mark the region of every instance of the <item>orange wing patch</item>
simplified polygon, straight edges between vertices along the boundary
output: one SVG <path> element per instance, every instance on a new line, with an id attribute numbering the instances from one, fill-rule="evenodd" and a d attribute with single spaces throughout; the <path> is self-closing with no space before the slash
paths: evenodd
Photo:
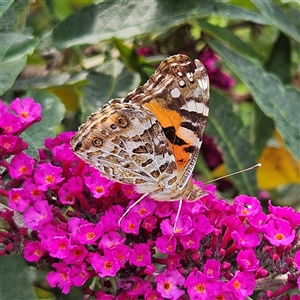
<path id="1" fill-rule="evenodd" d="M 173 144 L 168 138 L 168 143 L 171 148 L 177 164 L 178 172 L 185 166 L 191 155 L 190 152 L 185 149 L 193 149 L 192 146 L 197 138 L 195 134 L 181 126 L 182 122 L 187 121 L 178 112 L 164 107 L 159 103 L 155 99 L 147 103 L 144 103 L 144 106 L 151 111 L 163 128 L 163 129 L 174 128 L 174 132 L 170 132 L 169 137 L 171 140 L 175 140 Z"/>

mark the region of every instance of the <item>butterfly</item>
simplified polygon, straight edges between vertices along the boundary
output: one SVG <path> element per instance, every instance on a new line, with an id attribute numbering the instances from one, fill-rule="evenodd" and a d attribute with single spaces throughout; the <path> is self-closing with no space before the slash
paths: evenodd
<path id="1" fill-rule="evenodd" d="M 71 141 L 71 147 L 75 154 L 88 163 L 100 170 L 101 174 L 111 180 L 134 185 L 136 192 L 142 194 L 141 198 L 127 209 L 124 215 L 135 205 L 147 196 L 158 201 L 179 201 L 179 209 L 174 224 L 175 229 L 182 201 L 194 201 L 207 194 L 198 185 L 194 184 L 191 178 L 203 139 L 209 112 L 209 102 L 210 98 L 208 74 L 203 64 L 197 59 L 193 61 L 187 55 L 179 54 L 165 59 L 146 83 L 128 94 L 125 98 L 112 100 L 97 111 L 89 116 L 86 123 L 81 126 Z"/>

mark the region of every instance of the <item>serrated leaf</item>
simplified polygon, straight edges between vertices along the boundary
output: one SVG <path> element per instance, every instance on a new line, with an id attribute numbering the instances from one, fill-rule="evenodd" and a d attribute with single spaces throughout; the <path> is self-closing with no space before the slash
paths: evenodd
<path id="1" fill-rule="evenodd" d="M 219 40 L 223 41 L 230 44 L 232 47 L 254 58 L 259 59 L 259 55 L 255 52 L 253 48 L 244 42 L 230 30 L 219 26 L 213 25 L 203 20 L 199 20 L 195 22 L 200 26 L 202 30 L 210 36 L 212 36 Z"/>
<path id="2" fill-rule="evenodd" d="M 33 52 L 37 42 L 32 36 L 10 33 L 0 33 L 0 39 L 1 43 L 0 52 L 0 69 L 2 74 L 3 74 L 0 78 L 0 95 L 2 95 L 11 87 L 12 87 L 16 78 L 25 66 L 27 60 L 27 56 Z"/>
<path id="3" fill-rule="evenodd" d="M 218 53 L 222 57 L 225 62 L 247 86 L 254 98 L 256 102 L 265 114 L 274 120 L 276 128 L 282 136 L 288 150 L 300 161 L 300 155 L 299 146 L 300 140 L 299 129 L 300 91 L 291 86 L 284 85 L 276 75 L 266 72 L 262 66 L 258 61 L 252 60 L 228 48 L 217 41 L 209 40 L 208 42 L 212 49 Z"/>
<path id="4" fill-rule="evenodd" d="M 7 256 L 0 256 L 0 266 L 1 270 L 0 275 L 1 284 L 0 285 L 1 289 L 0 293 L 1 299 L 36 299 L 32 283 L 30 279 L 28 267 L 25 262 L 21 255 L 11 255 Z"/>
<path id="5" fill-rule="evenodd" d="M 216 139 L 215 143 L 221 147 L 226 168 L 229 173 L 242 170 L 256 164 L 253 148 L 249 141 L 250 140 L 249 136 L 245 135 L 246 131 L 240 118 L 240 117 L 233 112 L 233 107 L 228 98 L 225 97 L 214 89 L 211 90 L 211 105 L 206 133 Z M 251 171 L 249 172 L 245 172 L 235 176 L 232 176 L 231 179 L 240 192 L 250 195 L 257 195 L 257 187 L 255 173 Z"/>
<path id="6" fill-rule="evenodd" d="M 0 1 L 0 17 L 2 17 L 3 13 L 9 8 L 14 1 L 12 0 L 4 0 Z"/>
<path id="7" fill-rule="evenodd" d="M 300 35 L 298 31 L 293 24 L 292 25 L 288 18 L 285 14 L 274 1 L 270 0 L 266 0 L 262 1 L 253 0 L 252 3 L 259 7 L 262 13 L 265 17 L 269 19 L 270 23 L 294 39 L 298 42 L 300 42 Z"/>
<path id="8" fill-rule="evenodd" d="M 96 71 L 89 74 L 87 79 L 89 83 L 83 89 L 83 95 L 81 106 L 84 121 L 88 115 L 97 110 L 111 99 L 118 98 L 123 98 L 129 92 L 138 86 L 140 82 L 140 78 L 138 74 L 130 72 L 120 61 L 116 60 L 112 60 L 104 64 Z"/>
<path id="9" fill-rule="evenodd" d="M 54 137 L 55 135 L 54 128 L 58 126 L 63 118 L 65 114 L 65 108 L 59 99 L 54 95 L 45 91 L 39 91 L 33 96 L 34 100 L 42 105 L 42 120 L 38 123 L 35 124 L 30 127 L 21 135 L 23 139 L 27 142 L 29 146 L 29 150 L 26 150 L 27 154 L 33 157 L 37 157 L 37 150 L 43 146 L 45 138 L 48 137 Z"/>
<path id="10" fill-rule="evenodd" d="M 240 19 L 247 20 L 261 24 L 267 24 L 268 22 L 265 18 L 256 13 L 237 6 L 233 6 L 223 3 L 212 1 L 196 1 L 192 0 L 178 1 L 165 0 L 147 1 L 140 1 L 131 0 L 127 1 L 105 1 L 85 7 L 76 14 L 71 15 L 60 23 L 53 31 L 53 42 L 56 47 L 61 48 L 66 48 L 87 43 L 95 44 L 102 40 L 106 40 L 114 37 L 122 39 L 127 39 L 140 34 L 144 34 L 148 32 L 158 32 L 182 24 L 193 18 L 200 18 L 209 15 L 214 15 L 227 17 L 231 19 Z"/>

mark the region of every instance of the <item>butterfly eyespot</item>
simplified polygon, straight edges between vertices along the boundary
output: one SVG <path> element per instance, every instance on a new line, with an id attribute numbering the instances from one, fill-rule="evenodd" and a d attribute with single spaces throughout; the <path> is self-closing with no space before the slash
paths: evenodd
<path id="1" fill-rule="evenodd" d="M 118 128 L 117 127 L 115 124 L 111 124 L 110 127 L 110 128 L 114 130 Z"/>
<path id="2" fill-rule="evenodd" d="M 125 117 L 121 116 L 117 119 L 117 121 L 118 125 L 123 128 L 126 128 L 127 127 L 129 123 L 127 119 Z"/>
<path id="3" fill-rule="evenodd" d="M 99 147 L 102 146 L 103 142 L 102 139 L 98 138 L 94 138 L 92 142 L 92 143 L 95 147 Z"/>
<path id="4" fill-rule="evenodd" d="M 101 133 L 106 136 L 110 135 L 109 134 L 106 130 L 102 130 Z"/>

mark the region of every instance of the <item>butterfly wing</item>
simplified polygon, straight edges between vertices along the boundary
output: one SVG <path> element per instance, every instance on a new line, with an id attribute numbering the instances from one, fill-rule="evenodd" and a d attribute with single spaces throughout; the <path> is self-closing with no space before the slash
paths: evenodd
<path id="1" fill-rule="evenodd" d="M 193 61 L 185 55 L 180 54 L 170 57 L 163 61 L 148 82 L 131 93 L 125 98 L 124 102 L 142 105 L 151 111 L 161 126 L 164 133 L 168 140 L 168 143 L 175 158 L 178 172 L 178 176 L 176 184 L 179 189 L 184 188 L 192 173 L 198 156 L 207 122 L 209 109 L 209 81 L 207 72 L 203 64 L 198 60 Z"/>
<path id="2" fill-rule="evenodd" d="M 78 156 L 100 170 L 102 175 L 112 180 L 124 183 L 136 185 L 138 191 L 142 193 L 150 193 L 164 188 L 172 178 L 176 178 L 177 170 L 175 160 L 166 138 L 159 123 L 149 110 L 141 106 L 129 103 L 126 104 L 117 99 L 112 101 L 97 112 L 91 115 L 85 124 L 81 126 L 77 134 L 73 137 L 71 142 L 73 150 Z"/>
<path id="3" fill-rule="evenodd" d="M 195 199 L 199 192 L 192 197 L 189 194 L 192 189 L 190 181 L 185 191 L 181 190 L 186 187 L 195 165 L 202 141 L 207 121 L 209 105 L 209 85 L 207 73 L 201 62 L 197 60 L 193 61 L 184 55 L 175 55 L 162 62 L 155 73 L 145 84 L 132 92 L 124 99 L 115 99 L 90 116 L 85 124 L 80 127 L 79 131 L 72 139 L 71 143 L 73 151 L 80 157 L 100 170 L 107 178 L 124 183 L 135 184 L 137 192 L 150 194 L 153 199 L 160 200 L 181 199 L 185 197 L 189 199 Z"/>

